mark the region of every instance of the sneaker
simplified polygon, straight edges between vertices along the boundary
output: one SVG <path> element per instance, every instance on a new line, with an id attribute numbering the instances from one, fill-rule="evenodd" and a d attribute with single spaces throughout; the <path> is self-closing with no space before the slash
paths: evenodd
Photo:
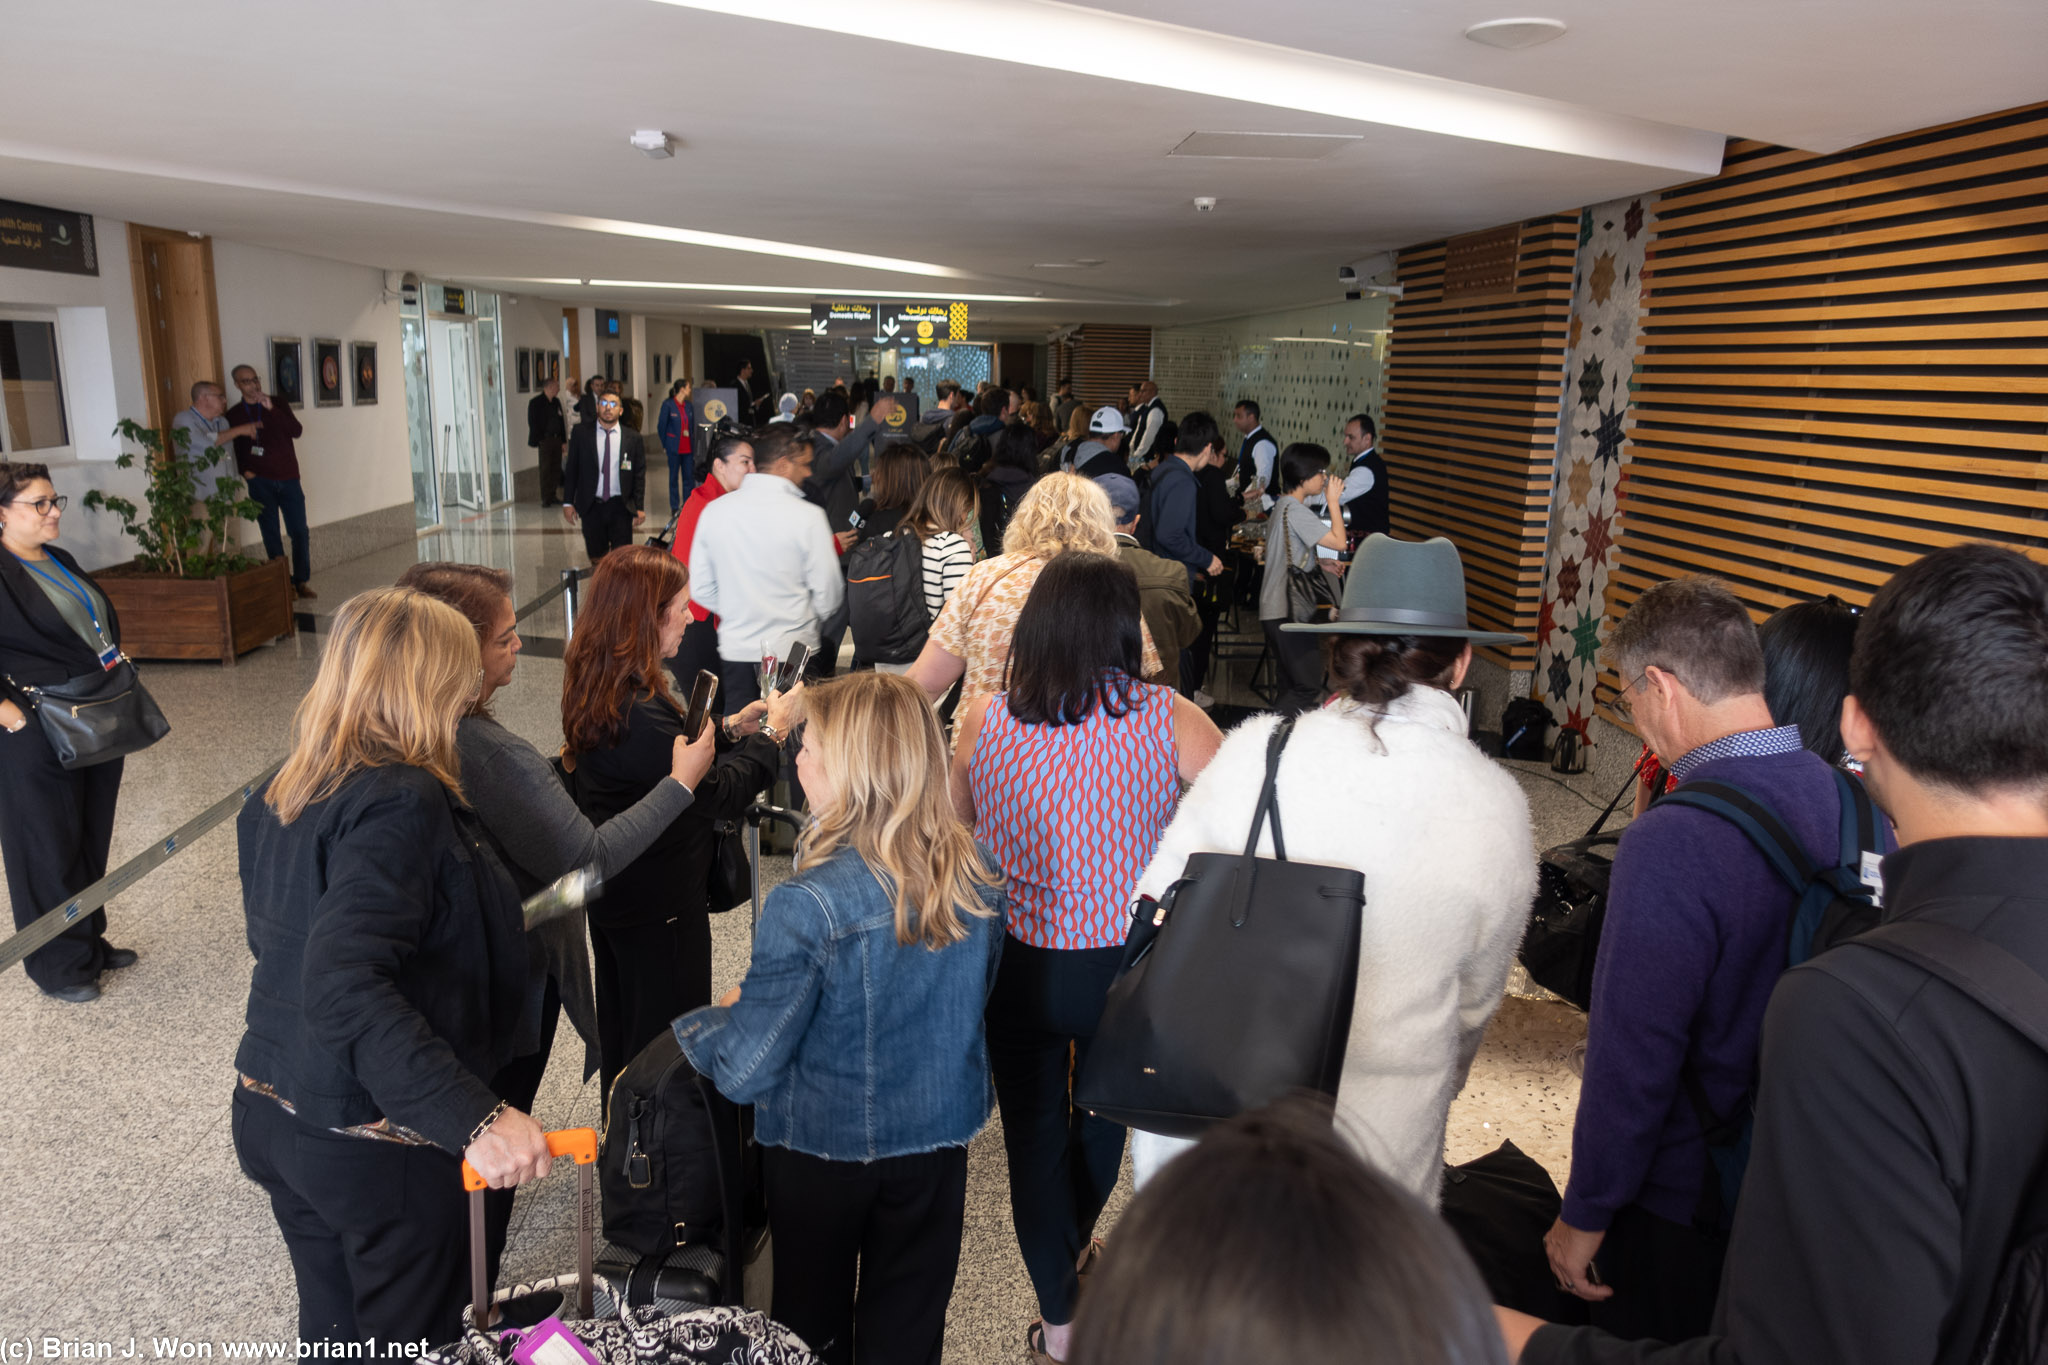
<path id="1" fill-rule="evenodd" d="M 1199 708 L 1206 711 L 1213 708 L 1217 704 L 1216 699 L 1205 691 L 1198 688 L 1189 699 Z"/>

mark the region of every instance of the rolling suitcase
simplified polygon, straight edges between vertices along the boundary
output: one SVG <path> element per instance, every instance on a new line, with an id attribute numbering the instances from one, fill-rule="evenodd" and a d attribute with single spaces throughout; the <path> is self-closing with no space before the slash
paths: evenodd
<path id="1" fill-rule="evenodd" d="M 484 1181 L 465 1160 L 461 1171 L 471 1200 L 472 1307 L 465 1315 L 464 1338 L 421 1355 L 422 1365 L 574 1365 L 627 1360 L 648 1365 L 812 1365 L 816 1358 L 795 1334 L 759 1313 L 732 1306 L 674 1311 L 629 1303 L 625 1286 L 597 1274 L 595 1259 L 595 1202 L 592 1176 L 599 1149 L 597 1132 L 586 1128 L 548 1133 L 549 1152 L 575 1161 L 578 1181 L 578 1265 L 576 1273 L 514 1286 L 493 1294 L 486 1275 L 484 1249 Z M 495 1306 L 502 1316 L 493 1324 L 488 1319 Z"/>

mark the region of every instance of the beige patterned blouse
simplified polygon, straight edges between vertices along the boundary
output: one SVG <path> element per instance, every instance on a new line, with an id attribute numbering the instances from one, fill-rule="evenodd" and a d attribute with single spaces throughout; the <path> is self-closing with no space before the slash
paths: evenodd
<path id="1" fill-rule="evenodd" d="M 1007 553 L 975 564 L 947 602 L 931 629 L 929 640 L 965 662 L 959 713 L 980 696 L 1002 692 L 1013 633 L 1021 607 L 1048 561 L 1044 557 Z M 1162 664 L 1148 629 L 1141 624 L 1143 644 L 1142 665 L 1146 679 L 1158 677 Z"/>

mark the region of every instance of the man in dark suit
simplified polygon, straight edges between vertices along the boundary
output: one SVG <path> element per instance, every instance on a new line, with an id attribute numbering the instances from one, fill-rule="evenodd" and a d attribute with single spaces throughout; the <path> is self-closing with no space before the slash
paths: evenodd
<path id="1" fill-rule="evenodd" d="M 597 400 L 594 424 L 580 424 L 571 435 L 565 471 L 564 519 L 572 525 L 581 522 L 586 551 L 593 565 L 612 549 L 630 543 L 634 528 L 646 521 L 643 508 L 644 454 L 640 433 L 621 424 L 622 404 L 618 395 L 606 392 Z"/>
<path id="2" fill-rule="evenodd" d="M 557 506 L 561 497 L 563 477 L 562 459 L 566 435 L 566 423 L 559 399 L 559 381 L 550 377 L 529 403 L 529 446 L 537 448 L 542 507 Z"/>

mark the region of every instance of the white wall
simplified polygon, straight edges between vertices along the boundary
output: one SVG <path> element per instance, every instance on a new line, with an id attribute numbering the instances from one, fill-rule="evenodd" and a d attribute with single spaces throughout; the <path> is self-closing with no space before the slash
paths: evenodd
<path id="1" fill-rule="evenodd" d="M 383 271 L 215 239 L 213 253 L 222 360 L 226 372 L 241 364 L 252 365 L 270 388 L 268 337 L 295 336 L 302 340 L 305 404 L 296 413 L 305 431 L 296 443 L 310 527 L 412 502 L 398 302 L 384 297 Z M 379 402 L 368 406 L 354 406 L 352 386 L 344 385 L 344 404 L 338 408 L 313 405 L 313 339 L 340 339 L 344 366 L 348 365 L 350 341 L 375 342 L 378 348 Z M 244 542 L 256 539 L 252 525 L 244 529 Z"/>
<path id="2" fill-rule="evenodd" d="M 62 521 L 61 543 L 91 569 L 129 559 L 135 550 L 111 514 L 87 510 L 81 501 L 86 490 L 96 488 L 140 501 L 145 483 L 140 469 L 120 470 L 113 463 L 121 447 L 110 431 L 118 415 L 148 421 L 125 221 L 94 219 L 100 274 L 96 277 L 0 267 L 0 304 L 57 309 L 68 424 L 73 443 L 67 455 L 45 458 L 58 492 L 72 499 Z"/>
<path id="3" fill-rule="evenodd" d="M 538 467 L 538 450 L 527 445 L 527 410 L 538 385 L 522 395 L 517 388 L 517 350 L 522 349 L 562 352 L 562 303 L 525 296 L 500 295 L 500 309 L 506 413 L 506 432 L 514 471 Z M 564 352 L 561 363 L 564 382 L 561 393 L 566 398 L 568 358 Z"/>

